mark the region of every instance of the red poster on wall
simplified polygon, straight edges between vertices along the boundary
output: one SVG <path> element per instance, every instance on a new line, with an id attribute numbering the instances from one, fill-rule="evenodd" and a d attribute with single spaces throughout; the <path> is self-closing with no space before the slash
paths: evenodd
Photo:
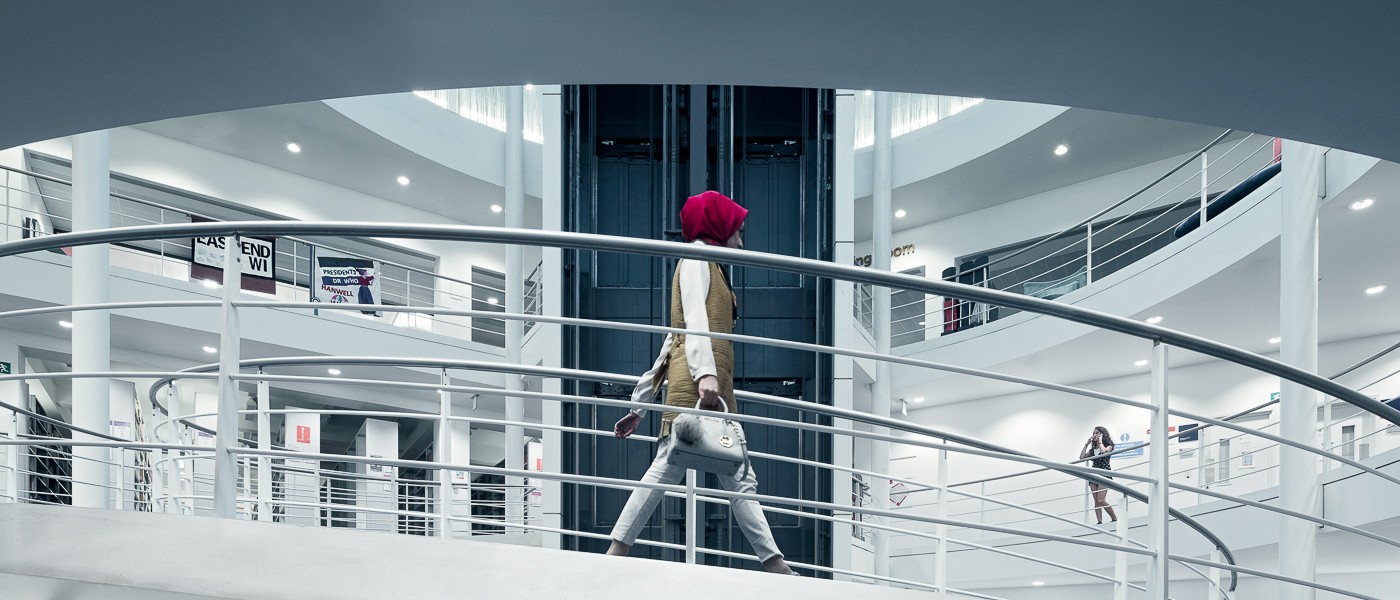
<path id="1" fill-rule="evenodd" d="M 296 426 L 296 439 L 297 443 L 304 443 L 309 444 L 311 441 L 311 432 L 309 426 Z"/>

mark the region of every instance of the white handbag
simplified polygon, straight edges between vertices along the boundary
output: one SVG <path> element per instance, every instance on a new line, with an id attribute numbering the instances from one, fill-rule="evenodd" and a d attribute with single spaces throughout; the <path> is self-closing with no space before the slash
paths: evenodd
<path id="1" fill-rule="evenodd" d="M 721 476 L 731 476 L 737 481 L 743 479 L 747 471 L 748 461 L 746 443 L 741 425 L 727 418 L 686 413 L 679 415 L 673 420 L 671 428 L 672 444 L 668 459 L 669 464 L 714 473 Z M 728 412 L 728 405 L 721 400 L 724 411 Z M 696 409 L 701 404 L 697 400 Z"/>

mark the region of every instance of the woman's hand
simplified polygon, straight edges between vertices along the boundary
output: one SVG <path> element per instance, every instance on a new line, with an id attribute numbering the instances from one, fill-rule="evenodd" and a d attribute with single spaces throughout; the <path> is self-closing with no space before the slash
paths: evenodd
<path id="1" fill-rule="evenodd" d="M 717 377 L 713 375 L 706 375 L 697 381 L 700 400 L 699 408 L 707 410 L 722 410 L 721 405 L 720 388 Z"/>
<path id="2" fill-rule="evenodd" d="M 614 429 L 615 436 L 619 439 L 625 439 L 634 433 L 641 420 L 641 416 L 630 412 L 616 423 Z"/>

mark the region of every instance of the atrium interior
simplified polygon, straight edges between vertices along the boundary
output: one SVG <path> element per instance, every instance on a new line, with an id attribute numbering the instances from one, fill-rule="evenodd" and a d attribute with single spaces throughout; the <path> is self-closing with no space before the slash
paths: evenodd
<path id="1" fill-rule="evenodd" d="M 1397 47 L 1296 48 L 1279 40 L 1342 31 L 1381 36 L 1380 17 L 1351 8 L 1281 8 L 1267 17 L 1209 3 L 1096 11 L 1076 7 L 866 6 L 819 0 L 801 16 L 774 6 L 658 8 L 611 0 L 590 7 L 531 0 L 491 9 L 428 5 L 331 15 L 308 7 L 0 7 L 18 25 L 0 46 L 15 61 L 0 95 L 0 403 L 0 585 L 18 598 L 441 598 L 476 593 L 585 598 L 794 594 L 823 598 L 1131 599 L 1392 598 L 1400 583 L 1400 266 L 1390 224 L 1400 222 L 1400 132 L 1383 97 L 1400 90 L 1362 66 L 1400 56 Z M 658 464 L 679 465 L 672 419 L 732 426 L 743 454 L 739 473 L 677 467 L 675 482 L 642 477 Z M 743 207 L 729 242 L 695 236 L 692 208 L 715 192 Z M 716 362 L 730 414 L 707 421 L 703 360 Z M 697 321 L 686 265 L 709 263 Z M 629 496 L 665 496 L 634 524 Z M 1258 72 L 1264 60 L 1297 68 L 1288 83 Z M 65 51 L 37 52 L 58 31 L 78 40 Z M 773 576 L 772 545 L 798 578 Z M 1243 33 L 1225 24 L 1248 17 L 1260 31 Z M 1211 43 L 1181 44 L 1186 26 Z M 753 503 L 768 537 L 754 539 Z"/>

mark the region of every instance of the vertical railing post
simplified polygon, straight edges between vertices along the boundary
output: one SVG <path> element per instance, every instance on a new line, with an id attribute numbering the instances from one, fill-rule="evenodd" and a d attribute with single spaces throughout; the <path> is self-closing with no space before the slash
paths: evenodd
<path id="1" fill-rule="evenodd" d="M 1127 553 L 1120 550 L 1115 552 L 1114 591 L 1114 600 L 1126 600 L 1129 587 L 1128 582 Z M 1116 529 L 1117 540 L 1120 545 L 1127 545 L 1129 541 L 1128 520 L 1129 501 L 1127 495 L 1121 495 L 1118 504 L 1118 517 Z"/>
<path id="2" fill-rule="evenodd" d="M 686 486 L 685 513 L 686 517 L 685 530 L 685 551 L 687 564 L 695 564 L 697 560 L 697 543 L 698 535 L 697 530 L 700 520 L 698 515 L 696 494 L 697 478 L 697 473 L 695 469 L 688 469 L 686 475 Z"/>
<path id="3" fill-rule="evenodd" d="M 451 393 L 443 388 L 439 393 L 439 415 L 437 421 L 437 439 L 435 443 L 435 461 L 443 464 L 451 462 L 450 432 Z M 453 510 L 452 470 L 438 469 L 438 493 L 439 499 L 437 510 L 440 526 L 439 530 L 442 539 L 451 539 L 453 535 L 451 518 Z M 443 368 L 440 373 L 440 384 L 444 386 L 450 385 L 450 379 L 447 369 Z"/>
<path id="4" fill-rule="evenodd" d="M 181 513 L 177 500 L 179 471 L 177 461 L 178 451 L 167 449 L 164 454 L 166 460 L 164 477 L 166 501 L 165 512 L 169 514 L 177 514 Z M 173 382 L 165 388 L 165 404 L 168 412 L 164 429 L 166 437 L 160 441 L 169 440 L 172 432 L 176 433 L 173 443 L 182 443 L 180 439 L 173 420 L 174 415 L 178 414 L 177 402 L 178 398 Z"/>
<path id="5" fill-rule="evenodd" d="M 948 586 L 947 575 L 948 529 L 946 524 L 940 522 L 936 527 L 936 534 L 938 541 L 937 551 L 935 557 L 935 573 L 934 582 L 938 587 L 939 598 L 947 599 L 948 595 L 947 586 Z M 948 451 L 942 448 L 939 452 L 939 459 L 937 481 L 937 497 L 936 516 L 940 521 L 947 518 L 948 510 L 947 502 L 948 490 Z M 943 444 L 947 444 L 947 440 L 943 440 Z"/>
<path id="6" fill-rule="evenodd" d="M 1220 589 L 1220 579 L 1221 573 L 1219 568 L 1215 567 L 1208 568 L 1207 600 L 1220 600 L 1221 596 Z M 1219 563 L 1223 560 L 1218 548 L 1213 548 L 1210 557 L 1211 562 Z"/>
<path id="7" fill-rule="evenodd" d="M 1208 191 L 1209 184 L 1208 175 L 1208 161 L 1206 152 L 1202 152 L 1201 157 L 1201 185 L 1200 208 L 1200 226 L 1203 228 L 1207 221 Z"/>
<path id="8" fill-rule="evenodd" d="M 987 498 L 986 482 L 985 481 L 980 484 L 979 494 L 984 499 L 979 499 L 979 517 L 978 522 L 984 524 L 988 523 L 985 515 L 988 502 L 985 498 Z M 979 533 L 978 540 L 981 541 L 985 539 L 985 530 L 977 530 Z"/>
<path id="9" fill-rule="evenodd" d="M 258 509 L 257 514 L 257 520 L 271 522 L 273 509 L 272 504 L 272 457 L 262 454 L 258 459 L 257 494 Z M 257 384 L 257 427 L 258 437 L 257 441 L 259 450 L 271 450 L 270 403 L 270 383 L 265 380 L 259 380 Z M 263 375 L 263 370 L 259 369 L 258 374 Z"/>
<path id="10" fill-rule="evenodd" d="M 113 499 L 114 504 L 113 508 L 118 511 L 122 511 L 125 503 L 127 476 L 126 472 L 127 456 L 127 448 L 121 447 L 115 449 L 117 454 L 115 462 L 115 469 L 116 475 L 113 479 L 112 484 L 114 488 Z"/>
<path id="11" fill-rule="evenodd" d="M 1332 432 L 1334 424 L 1333 406 L 1334 402 L 1332 398 L 1328 397 L 1322 398 L 1323 410 L 1322 448 L 1329 453 L 1335 453 L 1336 444 L 1333 438 Z M 1322 467 L 1323 471 L 1331 469 L 1333 465 L 1333 461 L 1329 458 L 1322 458 Z"/>
<path id="12" fill-rule="evenodd" d="M 1168 561 L 1170 515 L 1168 510 L 1169 494 L 1168 451 L 1168 392 L 1167 347 L 1159 341 L 1154 341 L 1151 358 L 1151 400 L 1153 405 L 1152 424 L 1149 437 L 1150 450 L 1149 469 L 1153 480 L 1150 484 L 1148 529 L 1149 535 L 1149 547 L 1154 553 L 1149 560 L 1147 586 L 1148 598 L 1154 600 L 1165 600 L 1168 596 Z"/>
<path id="13" fill-rule="evenodd" d="M 224 237 L 224 253 L 222 301 L 223 326 L 221 332 L 220 356 L 218 378 L 219 390 L 217 407 L 214 463 L 215 467 L 214 512 L 216 517 L 231 518 L 236 517 L 237 495 L 237 467 L 235 454 L 231 451 L 238 441 L 238 383 L 232 378 L 238 373 L 241 338 L 238 310 L 235 305 L 241 282 L 241 251 L 237 234 Z"/>
<path id="14" fill-rule="evenodd" d="M 22 447 L 17 445 L 6 446 L 6 457 L 7 475 L 6 488 L 14 503 L 19 503 L 19 484 L 18 469 L 19 465 L 18 456 Z M 17 413 L 11 412 L 11 439 L 18 440 L 19 436 L 20 421 Z"/>
<path id="15" fill-rule="evenodd" d="M 1093 283 L 1093 262 L 1092 258 L 1093 246 L 1093 223 L 1087 224 L 1086 237 L 1086 283 Z"/>

